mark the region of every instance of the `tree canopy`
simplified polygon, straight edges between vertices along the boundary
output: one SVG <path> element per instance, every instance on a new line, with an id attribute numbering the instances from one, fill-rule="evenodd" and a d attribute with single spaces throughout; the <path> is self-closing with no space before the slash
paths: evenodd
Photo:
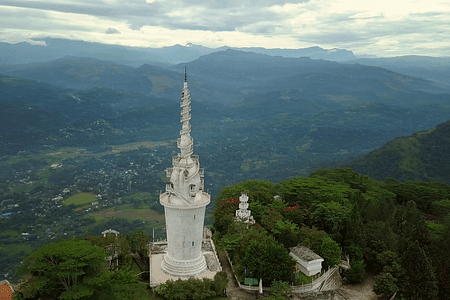
<path id="1" fill-rule="evenodd" d="M 405 296 L 412 291 L 401 278 L 409 277 L 408 282 L 418 282 L 425 279 L 417 272 L 412 271 L 412 266 L 405 263 L 408 256 L 417 258 L 422 257 L 420 269 L 430 277 L 435 276 L 428 289 L 430 295 L 435 295 L 434 281 L 439 288 L 438 299 L 446 299 L 450 269 L 447 263 L 450 253 L 445 246 L 450 238 L 449 230 L 450 216 L 447 212 L 450 186 L 442 183 L 432 182 L 402 182 L 392 179 L 382 182 L 360 174 L 348 168 L 340 169 L 315 171 L 307 178 L 303 177 L 293 178 L 278 185 L 257 181 L 250 181 L 225 188 L 215 210 L 215 229 L 219 231 L 223 237 L 223 245 L 229 251 L 238 274 L 242 275 L 252 253 L 263 252 L 256 243 L 249 242 L 253 237 L 246 235 L 245 231 L 237 231 L 234 222 L 234 213 L 238 206 L 240 191 L 245 190 L 249 195 L 249 206 L 258 224 L 242 228 L 250 231 L 257 227 L 266 229 L 262 234 L 254 236 L 260 245 L 267 243 L 263 236 L 268 236 L 286 249 L 296 244 L 302 244 L 322 256 L 330 266 L 340 263 L 341 256 L 340 246 L 345 255 L 349 255 L 351 269 L 343 274 L 349 282 L 361 282 L 365 277 L 366 271 L 378 275 L 378 292 L 387 295 L 395 291 Z"/>
<path id="2" fill-rule="evenodd" d="M 92 296 L 97 289 L 102 286 L 110 280 L 110 273 L 100 272 L 101 267 L 106 265 L 106 253 L 102 248 L 93 245 L 88 241 L 80 239 L 70 239 L 46 245 L 26 258 L 22 264 L 22 268 L 19 271 L 21 275 L 31 274 L 33 277 L 21 287 L 27 296 L 34 296 L 65 299 L 81 299 L 85 297 Z"/>

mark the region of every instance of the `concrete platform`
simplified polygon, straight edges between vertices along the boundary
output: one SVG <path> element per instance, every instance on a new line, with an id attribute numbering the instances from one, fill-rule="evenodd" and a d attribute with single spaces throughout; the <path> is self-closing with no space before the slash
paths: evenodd
<path id="1" fill-rule="evenodd" d="M 161 265 L 164 256 L 166 252 L 167 245 L 167 241 L 163 241 L 161 242 L 157 242 L 152 245 L 150 245 L 151 249 L 150 254 L 150 287 L 155 287 L 169 280 L 177 281 L 180 277 L 183 281 L 189 279 L 185 277 L 173 276 L 167 274 L 161 269 Z M 207 264 L 207 269 L 200 274 L 194 277 L 198 279 L 207 278 L 212 280 L 217 272 L 223 271 L 221 266 L 212 240 L 208 239 L 202 241 L 202 252 L 206 260 Z"/>

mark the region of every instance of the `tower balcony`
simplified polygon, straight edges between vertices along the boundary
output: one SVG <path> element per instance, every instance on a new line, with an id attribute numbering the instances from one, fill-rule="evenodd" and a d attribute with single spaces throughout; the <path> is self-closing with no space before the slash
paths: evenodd
<path id="1" fill-rule="evenodd" d="M 166 174 L 167 178 L 170 178 L 172 174 L 173 170 L 173 168 L 168 168 L 164 171 L 166 171 Z"/>
<path id="2" fill-rule="evenodd" d="M 169 189 L 168 190 L 160 195 L 160 204 L 167 208 L 172 208 L 186 210 L 198 208 L 202 207 L 206 207 L 210 202 L 211 201 L 210 196 L 209 194 L 203 191 L 202 191 L 201 195 L 201 199 L 199 202 L 191 203 L 187 202 L 184 200 L 182 204 L 179 204 L 171 203 L 170 199 L 171 195 L 175 195 L 177 194 L 176 190 L 175 190 L 169 186 L 170 187 L 165 187 Z"/>
<path id="3" fill-rule="evenodd" d="M 191 167 L 194 165 L 198 165 L 198 161 L 199 161 L 198 155 L 191 154 L 192 161 L 193 162 L 188 164 L 186 163 L 181 164 L 180 161 L 182 157 L 179 155 L 173 156 L 172 159 L 172 165 L 175 167 Z"/>

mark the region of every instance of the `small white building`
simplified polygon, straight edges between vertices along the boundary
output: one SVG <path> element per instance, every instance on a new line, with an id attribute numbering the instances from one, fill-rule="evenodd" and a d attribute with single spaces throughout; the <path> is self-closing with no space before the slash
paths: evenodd
<path id="1" fill-rule="evenodd" d="M 317 274 L 321 272 L 322 267 L 322 263 L 324 259 L 308 248 L 299 244 L 298 246 L 290 248 L 290 254 L 298 263 L 299 268 L 302 273 L 308 276 L 312 276 Z"/>

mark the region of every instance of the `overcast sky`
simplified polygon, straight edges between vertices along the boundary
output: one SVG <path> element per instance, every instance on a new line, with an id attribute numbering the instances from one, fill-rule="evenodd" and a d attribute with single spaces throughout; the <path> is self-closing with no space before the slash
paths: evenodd
<path id="1" fill-rule="evenodd" d="M 382 57 L 404 55 L 450 56 L 450 0 L 303 0 L 299 1 L 279 0 L 0 0 L 0 41 L 15 43 L 25 41 L 32 42 L 47 37 L 61 38 L 142 47 L 159 47 L 191 43 L 214 48 L 226 45 L 236 47 L 299 48 L 318 46 L 328 49 L 337 48 L 350 50 L 359 55 L 376 55 Z"/>

